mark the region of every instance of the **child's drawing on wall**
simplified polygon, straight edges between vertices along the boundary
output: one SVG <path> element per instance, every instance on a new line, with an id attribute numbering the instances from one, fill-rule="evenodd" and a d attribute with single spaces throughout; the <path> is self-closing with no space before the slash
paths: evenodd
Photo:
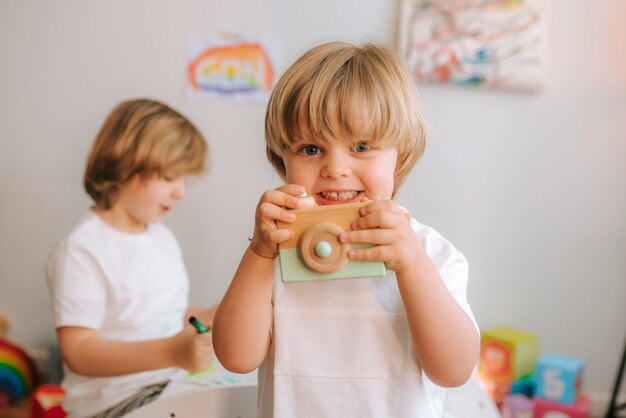
<path id="1" fill-rule="evenodd" d="M 404 0 L 403 17 L 400 36 L 401 48 L 414 77 L 418 82 L 445 83 L 534 90 L 541 87 L 543 59 L 541 50 L 544 42 L 543 23 L 539 5 L 541 0 Z"/>
<path id="2" fill-rule="evenodd" d="M 228 35 L 217 35 L 210 37 L 195 36 L 188 41 L 188 58 L 186 80 L 186 88 L 188 99 L 208 99 L 246 101 L 266 101 L 275 81 L 276 70 L 274 53 L 271 43 L 267 40 L 248 37 Z"/>

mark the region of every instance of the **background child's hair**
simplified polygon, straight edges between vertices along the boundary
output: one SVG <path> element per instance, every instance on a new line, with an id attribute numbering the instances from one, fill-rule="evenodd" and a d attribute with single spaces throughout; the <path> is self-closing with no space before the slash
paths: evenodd
<path id="1" fill-rule="evenodd" d="M 183 116 L 163 103 L 147 99 L 136 99 L 122 102 L 113 109 L 105 121 L 93 144 L 88 160 L 84 178 L 84 187 L 97 206 L 104 209 L 110 208 L 120 187 L 137 174 L 146 178 L 171 171 L 176 175 L 188 175 L 199 174 L 204 171 L 208 152 L 208 145 L 201 134 L 192 123 Z"/>
<path id="2" fill-rule="evenodd" d="M 415 84 L 403 63 L 390 48 L 368 42 L 360 46 L 342 42 L 329 42 L 317 46 L 305 53 L 288 68 L 278 81 L 269 99 L 265 122 L 266 151 L 268 159 L 284 180 L 286 173 L 281 153 L 293 144 L 308 139 L 325 142 L 331 141 L 340 134 L 356 140 L 365 135 L 372 138 L 374 145 L 395 147 L 398 151 L 394 195 L 424 150 L 425 142 L 424 122 L 421 113 Z M 307 138 L 305 132 L 314 138 Z"/>

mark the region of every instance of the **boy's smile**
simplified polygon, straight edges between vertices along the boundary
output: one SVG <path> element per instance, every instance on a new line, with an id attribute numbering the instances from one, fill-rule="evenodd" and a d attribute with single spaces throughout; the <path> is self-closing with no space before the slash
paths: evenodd
<path id="1" fill-rule="evenodd" d="M 318 204 L 328 204 L 349 203 L 359 202 L 363 195 L 362 191 L 352 190 L 329 190 L 316 193 L 315 199 Z"/>

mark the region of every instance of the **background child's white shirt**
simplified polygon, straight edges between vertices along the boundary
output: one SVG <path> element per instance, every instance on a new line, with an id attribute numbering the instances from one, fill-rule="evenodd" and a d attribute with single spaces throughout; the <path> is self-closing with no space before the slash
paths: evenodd
<path id="1" fill-rule="evenodd" d="M 370 417 L 441 417 L 445 391 L 428 380 L 416 362 L 405 313 L 394 272 L 388 271 L 386 278 L 361 278 L 313 282 L 283 283 L 277 268 L 273 299 L 273 337 L 268 356 L 259 370 L 259 417 L 324 417 L 347 416 Z M 411 219 L 411 225 L 437 268 L 446 286 L 455 299 L 476 325 L 475 320 L 466 297 L 468 271 L 467 260 L 454 246 L 433 229 Z"/>
<path id="2" fill-rule="evenodd" d="M 188 305 L 188 277 L 177 240 L 168 228 L 161 224 L 151 224 L 145 233 L 133 234 L 121 232 L 108 225 L 93 212 L 89 211 L 65 240 L 61 242 L 48 260 L 46 271 L 47 281 L 52 295 L 55 325 L 84 327 L 97 330 L 101 338 L 122 341 L 134 341 L 170 337 L 183 329 L 183 317 Z M 64 406 L 72 417 L 85 416 L 99 412 L 130 396 L 142 386 L 167 379 L 177 369 L 163 369 L 113 377 L 88 377 L 77 374 L 64 367 L 63 387 L 66 391 Z"/>

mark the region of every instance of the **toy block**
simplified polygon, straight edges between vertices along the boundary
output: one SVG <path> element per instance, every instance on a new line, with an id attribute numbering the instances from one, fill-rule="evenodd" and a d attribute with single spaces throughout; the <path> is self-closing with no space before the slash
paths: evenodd
<path id="1" fill-rule="evenodd" d="M 31 400 L 30 411 L 30 418 L 64 418 L 66 414 L 62 407 L 62 403 L 65 393 L 61 386 L 54 384 L 46 384 L 38 387 L 34 392 Z"/>
<path id="2" fill-rule="evenodd" d="M 489 398 L 493 400 L 496 405 L 500 408 L 503 401 L 509 394 L 510 396 L 511 383 L 508 379 L 501 380 L 495 379 L 482 375 L 479 370 L 477 373 L 474 373 L 474 377 L 479 385 Z"/>
<path id="3" fill-rule="evenodd" d="M 518 394 L 511 394 L 504 398 L 501 409 L 502 418 L 533 418 L 534 404 L 531 398 L 524 395 Z"/>
<path id="4" fill-rule="evenodd" d="M 479 364 L 479 370 L 485 378 L 495 380 L 512 382 L 532 373 L 538 357 L 539 349 L 538 337 L 533 334 L 507 327 L 501 327 L 481 332 L 481 354 Z"/>
<path id="5" fill-rule="evenodd" d="M 351 247 L 360 248 L 373 246 L 367 243 L 359 244 L 341 243 L 338 236 L 345 230 L 351 230 L 351 223 L 360 217 L 359 209 L 369 203 L 360 203 L 320 206 L 291 210 L 296 216 L 296 221 L 292 223 L 277 222 L 278 228 L 285 228 L 292 229 L 295 233 L 293 237 L 279 245 L 279 257 L 281 273 L 283 282 L 293 282 L 349 278 L 364 277 L 384 277 L 387 272 L 384 263 L 380 262 L 357 260 L 349 260 L 347 254 Z"/>
<path id="6" fill-rule="evenodd" d="M 534 418 L 588 418 L 590 410 L 590 398 L 586 395 L 582 395 L 574 404 L 565 404 L 546 400 L 539 398 L 534 398 Z"/>
<path id="7" fill-rule="evenodd" d="M 536 389 L 536 383 L 533 376 L 527 376 L 514 381 L 511 385 L 511 394 L 519 394 L 524 395 L 531 398 L 535 395 Z"/>
<path id="8" fill-rule="evenodd" d="M 568 404 L 573 404 L 581 394 L 583 383 L 585 365 L 584 361 L 576 358 L 552 354 L 548 354 L 543 356 L 538 360 L 534 375 L 537 386 L 536 397 L 551 401 Z"/>

